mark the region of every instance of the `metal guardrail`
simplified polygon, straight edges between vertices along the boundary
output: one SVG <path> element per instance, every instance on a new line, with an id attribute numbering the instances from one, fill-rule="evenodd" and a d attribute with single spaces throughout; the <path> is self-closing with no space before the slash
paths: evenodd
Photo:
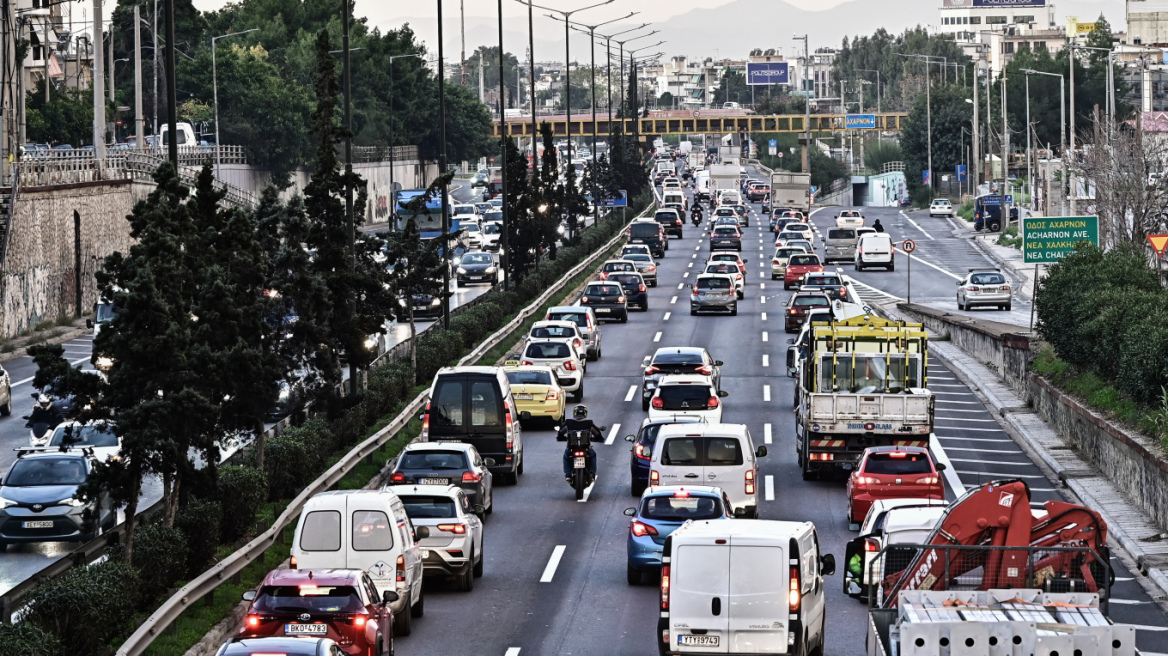
<path id="1" fill-rule="evenodd" d="M 295 497 L 269 528 L 238 550 L 193 579 L 169 598 L 141 624 L 116 652 L 118 656 L 137 656 L 145 651 L 159 635 L 189 607 L 235 574 L 241 571 L 276 541 L 281 532 L 297 517 L 305 504 L 313 495 L 331 488 L 361 461 L 397 435 L 424 406 L 426 395 L 425 391 L 412 401 L 388 425 L 355 447 Z M 619 231 L 608 243 L 568 272 L 555 284 L 517 314 L 515 318 L 486 339 L 457 363 L 461 367 L 474 362 L 503 341 L 530 316 L 536 312 L 555 294 L 563 289 L 571 279 L 590 266 L 606 251 L 626 237 L 623 231 Z M 654 205 L 650 205 L 642 214 L 651 211 Z"/>

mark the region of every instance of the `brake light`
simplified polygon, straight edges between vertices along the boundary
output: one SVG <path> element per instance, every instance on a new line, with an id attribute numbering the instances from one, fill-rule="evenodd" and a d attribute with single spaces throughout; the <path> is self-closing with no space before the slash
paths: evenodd
<path id="1" fill-rule="evenodd" d="M 406 579 L 405 564 L 404 556 L 399 555 L 396 560 L 396 582 L 405 582 Z"/>
<path id="2" fill-rule="evenodd" d="M 661 370 L 657 366 L 651 365 L 643 372 L 647 375 L 652 375 L 657 373 Z"/>
<path id="3" fill-rule="evenodd" d="M 918 479 L 916 484 L 929 485 L 934 485 L 938 484 L 939 480 L 937 476 L 927 476 Z"/>
<path id="4" fill-rule="evenodd" d="M 582 340 L 576 337 L 573 341 L 573 346 L 576 348 L 580 348 L 582 345 Z"/>
<path id="5" fill-rule="evenodd" d="M 663 400 L 658 397 L 654 397 L 651 402 L 651 407 L 659 409 L 663 409 Z"/>
<path id="6" fill-rule="evenodd" d="M 753 470 L 747 470 L 745 474 L 745 490 L 746 494 L 755 494 L 755 474 Z"/>
<path id="7" fill-rule="evenodd" d="M 358 615 L 353 618 L 353 623 L 356 627 L 360 628 L 365 626 L 367 619 L 365 615 Z"/>
<path id="8" fill-rule="evenodd" d="M 905 458 L 908 454 L 905 452 L 892 452 L 888 454 L 890 458 L 899 458 L 897 459 Z"/>
<path id="9" fill-rule="evenodd" d="M 651 265 L 647 267 L 648 272 L 649 271 L 655 271 L 657 267 L 655 266 L 657 265 Z"/>
<path id="10" fill-rule="evenodd" d="M 694 295 L 697 295 L 699 292 L 698 287 L 696 284 L 692 287 L 692 291 Z"/>
<path id="11" fill-rule="evenodd" d="M 634 449 L 634 453 L 637 458 L 647 460 L 651 458 L 651 456 L 645 454 L 645 447 L 641 444 L 637 444 Z"/>
<path id="12" fill-rule="evenodd" d="M 662 610 L 669 610 L 669 604 L 670 572 L 670 564 L 663 564 L 662 569 L 660 587 L 660 592 L 661 606 Z"/>
<path id="13" fill-rule="evenodd" d="M 797 612 L 800 606 L 801 596 L 799 585 L 799 572 L 797 567 L 790 567 L 789 607 L 790 612 Z"/>
<path id="14" fill-rule="evenodd" d="M 521 366 L 533 366 L 534 362 L 528 360 L 525 360 L 521 361 Z"/>
<path id="15" fill-rule="evenodd" d="M 513 447 L 514 433 L 514 423 L 510 412 L 510 408 L 507 408 L 505 412 L 506 447 L 506 448 L 509 453 Z"/>
<path id="16" fill-rule="evenodd" d="M 564 369 L 571 371 L 575 371 L 577 368 L 573 360 L 567 360 L 563 365 Z"/>
<path id="17" fill-rule="evenodd" d="M 598 277 L 599 280 L 607 280 L 607 272 L 601 272 Z"/>
<path id="18" fill-rule="evenodd" d="M 719 400 L 717 396 L 713 395 L 708 398 L 707 403 L 707 408 L 717 408 L 719 404 Z"/>
<path id="19" fill-rule="evenodd" d="M 469 471 L 462 473 L 462 482 L 467 483 L 481 482 L 482 476 L 474 472 Z"/>
<path id="20" fill-rule="evenodd" d="M 696 372 L 703 375 L 709 375 L 713 373 L 713 369 L 708 365 L 702 365 L 697 368 Z"/>
<path id="21" fill-rule="evenodd" d="M 639 286 L 639 290 L 640 292 L 644 292 L 646 291 L 646 287 L 644 284 L 640 284 Z"/>
<path id="22" fill-rule="evenodd" d="M 1000 291 L 1010 291 L 1010 289 L 1011 289 L 1009 285 L 1004 285 L 1000 287 Z"/>
<path id="23" fill-rule="evenodd" d="M 406 476 L 401 472 L 394 472 L 391 478 L 391 482 L 398 483 L 402 483 L 406 482 Z"/>
<path id="24" fill-rule="evenodd" d="M 587 303 L 588 301 L 588 297 L 584 296 L 582 296 L 581 299 L 581 303 Z"/>
<path id="25" fill-rule="evenodd" d="M 797 309 L 793 308 L 792 307 L 789 311 L 789 314 L 792 315 L 797 315 L 798 313 Z"/>
<path id="26" fill-rule="evenodd" d="M 781 263 L 781 261 L 777 259 L 772 259 L 772 264 L 775 265 L 780 265 Z"/>
<path id="27" fill-rule="evenodd" d="M 290 569 L 294 570 L 298 568 L 298 562 L 296 557 L 292 556 L 290 559 Z"/>
<path id="28" fill-rule="evenodd" d="M 871 539 L 866 539 L 864 543 L 864 551 L 871 553 L 879 551 L 879 545 L 875 540 Z"/>
<path id="29" fill-rule="evenodd" d="M 426 409 L 423 418 L 423 422 L 421 431 L 421 436 L 425 439 L 428 435 L 430 419 L 430 402 L 427 402 Z"/>
<path id="30" fill-rule="evenodd" d="M 979 287 L 973 286 L 969 286 L 968 288 L 967 286 L 967 291 L 979 291 Z"/>
<path id="31" fill-rule="evenodd" d="M 647 535 L 658 535 L 658 531 L 653 527 L 635 520 L 631 526 L 632 533 L 638 537 L 643 537 Z"/>
<path id="32" fill-rule="evenodd" d="M 619 296 L 617 299 L 617 303 L 625 303 L 626 299 L 624 296 Z"/>
<path id="33" fill-rule="evenodd" d="M 858 476 L 855 480 L 857 485 L 861 486 L 878 484 L 880 482 L 877 478 L 873 477 L 862 476 Z"/>
<path id="34" fill-rule="evenodd" d="M 466 534 L 467 527 L 463 524 L 459 523 L 460 524 L 440 524 L 436 527 L 441 531 L 457 534 Z"/>
<path id="35" fill-rule="evenodd" d="M 659 485 L 660 476 L 658 470 L 652 470 L 650 474 L 650 485 Z"/>
<path id="36" fill-rule="evenodd" d="M 545 400 L 549 401 L 553 401 L 558 399 L 558 393 L 553 390 L 548 390 Z"/>
<path id="37" fill-rule="evenodd" d="M 834 454 L 830 453 L 811 453 L 809 456 L 809 460 L 814 461 L 829 461 L 834 460 Z"/>
<path id="38" fill-rule="evenodd" d="M 846 297 L 847 295 L 847 291 L 846 287 L 842 287 L 841 286 L 840 291 L 841 296 Z"/>

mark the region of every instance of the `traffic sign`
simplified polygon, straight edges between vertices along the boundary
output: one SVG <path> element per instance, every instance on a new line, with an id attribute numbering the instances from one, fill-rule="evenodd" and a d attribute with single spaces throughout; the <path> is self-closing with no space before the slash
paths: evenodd
<path id="1" fill-rule="evenodd" d="M 1083 216 L 1081 217 L 1032 217 L 1022 219 L 1022 230 L 1024 263 L 1032 264 L 1057 262 L 1071 252 L 1080 244 L 1085 241 L 1097 246 L 1099 242 L 1098 216 Z"/>
<path id="2" fill-rule="evenodd" d="M 1168 248 L 1168 234 L 1158 234 L 1156 235 L 1149 235 L 1146 237 L 1160 258 L 1164 256 L 1166 248 Z"/>
<path id="3" fill-rule="evenodd" d="M 770 155 L 773 156 L 780 153 L 777 152 L 777 140 L 772 139 L 768 141 L 768 150 Z"/>
<path id="4" fill-rule="evenodd" d="M 914 241 L 910 239 L 903 240 L 902 249 L 907 253 L 911 253 L 915 251 L 916 246 Z"/>
<path id="5" fill-rule="evenodd" d="M 987 195 L 980 198 L 983 205 L 997 206 L 1001 204 L 1001 195 Z M 1010 205 L 1014 205 L 1014 199 L 1012 194 L 1006 194 L 1006 203 Z"/>
<path id="6" fill-rule="evenodd" d="M 599 202 L 597 203 L 598 207 L 612 208 L 615 207 L 627 207 L 627 190 L 619 190 L 619 196 L 608 196 L 600 198 Z"/>
<path id="7" fill-rule="evenodd" d="M 845 129 L 851 130 L 862 129 L 876 129 L 876 119 L 874 114 L 847 114 L 845 117 Z"/>

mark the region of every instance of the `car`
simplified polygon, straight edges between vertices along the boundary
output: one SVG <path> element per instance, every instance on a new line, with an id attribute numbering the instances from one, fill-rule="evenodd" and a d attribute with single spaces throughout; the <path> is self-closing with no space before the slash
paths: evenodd
<path id="1" fill-rule="evenodd" d="M 856 229 L 849 227 L 834 227 L 828 229 L 824 241 L 824 262 L 829 263 L 833 260 L 845 260 L 850 261 L 854 260 L 857 238 Z"/>
<path id="2" fill-rule="evenodd" d="M 45 446 L 54 449 L 71 449 L 88 450 L 99 463 L 120 457 L 122 440 L 115 432 L 113 423 L 101 419 L 88 424 L 75 421 L 63 422 L 54 428 Z"/>
<path id="3" fill-rule="evenodd" d="M 501 247 L 502 227 L 501 221 L 486 220 L 483 225 L 481 233 L 481 248 L 485 251 L 499 251 Z M 488 213 L 492 215 L 497 213 Z"/>
<path id="4" fill-rule="evenodd" d="M 276 569 L 267 574 L 258 589 L 244 591 L 242 598 L 250 603 L 237 638 L 283 637 L 292 638 L 328 638 L 338 644 L 341 653 L 353 656 L 392 653 L 395 628 L 390 602 L 399 600 L 398 594 L 390 589 L 378 594 L 369 574 L 359 569 Z M 393 535 L 395 527 L 391 525 L 380 525 L 360 539 L 373 540 Z"/>
<path id="5" fill-rule="evenodd" d="M 455 204 L 450 206 L 451 217 L 454 219 L 460 219 L 464 220 L 469 219 L 476 219 L 478 212 L 474 204 L 470 203 L 466 203 L 462 204 Z"/>
<path id="6" fill-rule="evenodd" d="M 708 376 L 697 374 L 671 375 L 661 376 L 650 402 L 648 416 L 650 420 L 659 420 L 682 416 L 700 417 L 710 424 L 720 423 L 723 411 L 721 399 L 728 396 L 728 392 L 716 388 Z"/>
<path id="7" fill-rule="evenodd" d="M 587 359 L 598 360 L 602 355 L 602 329 L 595 313 L 592 308 L 579 306 L 557 306 L 549 309 L 545 315 L 545 320 L 554 321 L 570 321 L 576 324 L 587 346 Z"/>
<path id="8" fill-rule="evenodd" d="M 809 253 L 803 246 L 784 246 L 775 249 L 771 259 L 771 276 L 772 280 L 778 280 L 784 278 L 787 265 L 791 255 Z"/>
<path id="9" fill-rule="evenodd" d="M 929 217 L 943 216 L 952 217 L 954 213 L 953 207 L 951 201 L 947 199 L 934 199 L 929 208 Z"/>
<path id="10" fill-rule="evenodd" d="M 489 171 L 485 170 L 480 170 L 475 173 L 472 182 L 472 188 L 483 186 L 487 186 L 489 179 Z"/>
<path id="11" fill-rule="evenodd" d="M 572 321 L 561 320 L 559 321 L 538 321 L 534 323 L 528 333 L 523 339 L 523 345 L 534 339 L 552 339 L 562 341 L 569 344 L 574 348 L 586 371 L 587 347 L 579 327 Z"/>
<path id="12" fill-rule="evenodd" d="M 488 201 L 496 210 L 501 210 L 503 206 L 503 200 L 500 198 L 493 198 Z"/>
<path id="13" fill-rule="evenodd" d="M 687 374 L 706 376 L 717 390 L 721 390 L 721 371 L 722 361 L 713 359 L 707 350 L 701 347 L 687 346 L 683 347 L 661 347 L 651 356 L 646 356 L 642 363 L 643 371 L 642 386 L 642 410 L 648 410 L 655 390 L 665 376 Z"/>
<path id="14" fill-rule="evenodd" d="M 575 400 L 581 400 L 584 395 L 584 373 L 582 363 L 574 348 L 564 341 L 553 339 L 533 339 L 525 345 L 520 361 L 520 366 L 548 366 L 555 374 L 557 383 L 567 392 L 572 394 Z"/>
<path id="15" fill-rule="evenodd" d="M 823 272 L 819 273 L 808 273 L 801 280 L 799 284 L 799 290 L 809 292 L 819 292 L 823 293 L 833 300 L 839 300 L 845 302 L 853 302 L 850 298 L 846 282 L 840 274 L 832 272 Z"/>
<path id="16" fill-rule="evenodd" d="M 13 405 L 11 387 L 11 379 L 7 371 L 0 364 L 0 416 L 10 416 L 13 409 Z"/>
<path id="17" fill-rule="evenodd" d="M 779 233 L 775 239 L 774 247 L 780 247 L 785 246 L 792 242 L 797 241 L 809 244 L 812 243 L 805 238 L 801 232 L 784 230 Z M 813 248 L 809 248 L 809 252 L 813 252 Z"/>
<path id="18" fill-rule="evenodd" d="M 554 424 L 562 421 L 565 415 L 567 393 L 557 381 L 554 370 L 546 366 L 520 366 L 517 361 L 514 365 L 508 363 L 504 366 L 519 413 L 521 423 L 540 419 L 550 419 Z"/>
<path id="19" fill-rule="evenodd" d="M 786 333 L 795 333 L 799 331 L 808 312 L 812 308 L 831 308 L 831 300 L 827 295 L 819 292 L 796 292 L 789 299 L 784 312 L 784 325 Z"/>
<path id="20" fill-rule="evenodd" d="M 735 517 L 755 518 L 758 511 L 758 459 L 767 455 L 767 446 L 754 447 L 749 429 L 743 424 L 709 422 L 705 424 L 688 425 L 682 424 L 665 426 L 659 431 L 650 464 L 650 488 L 660 485 L 680 485 L 691 481 L 721 487 L 727 494 Z"/>
<path id="21" fill-rule="evenodd" d="M 747 198 L 752 202 L 758 202 L 762 200 L 771 192 L 770 184 L 760 181 L 753 183 L 748 182 Z"/>
<path id="22" fill-rule="evenodd" d="M 642 277 L 645 283 L 650 287 L 656 287 L 658 282 L 657 266 L 651 255 L 647 251 L 643 253 L 638 252 L 626 253 L 621 256 L 624 260 L 633 262 L 636 266 L 637 271 Z"/>
<path id="23" fill-rule="evenodd" d="M 88 542 L 114 527 L 117 521 L 116 512 L 107 494 L 103 493 L 96 499 L 86 500 L 78 498 L 78 491 L 87 481 L 97 461 L 89 451 L 22 448 L 17 450 L 17 457 L 0 483 L 0 553 L 10 544 L 50 542 Z"/>
<path id="24" fill-rule="evenodd" d="M 739 221 L 737 217 L 731 214 L 731 215 L 716 216 L 713 221 L 713 225 L 716 227 L 725 225 L 735 227 L 740 227 Z"/>
<path id="25" fill-rule="evenodd" d="M 425 577 L 453 577 L 458 591 L 468 592 L 473 590 L 475 578 L 483 576 L 485 559 L 483 536 L 484 532 L 483 515 L 491 511 L 476 503 L 459 487 L 452 485 L 401 485 L 395 488 L 415 528 L 424 526 L 429 529 L 429 537 L 419 541 L 419 546 L 423 548 L 423 572 Z"/>
<path id="26" fill-rule="evenodd" d="M 926 507 L 944 507 L 949 505 L 948 500 L 941 500 L 910 498 L 891 498 L 889 499 L 877 499 L 872 502 L 862 524 L 851 524 L 848 530 L 859 530 L 861 535 L 883 530 L 888 513 L 895 509 L 907 507 L 919 508 Z"/>
<path id="27" fill-rule="evenodd" d="M 608 260 L 602 264 L 600 271 L 597 279 L 603 281 L 608 279 L 608 275 L 613 272 L 626 272 L 635 273 L 637 269 L 635 262 L 624 260 Z"/>
<path id="28" fill-rule="evenodd" d="M 736 213 L 740 227 L 749 227 L 749 210 L 747 206 L 740 203 L 738 203 L 731 206 Z"/>
<path id="29" fill-rule="evenodd" d="M 657 435 L 662 426 L 674 424 L 686 424 L 705 423 L 702 417 L 682 416 L 656 421 L 644 419 L 636 435 L 625 435 L 625 440 L 634 444 L 630 449 L 630 489 L 632 496 L 640 496 L 648 486 L 649 480 L 649 465 Z"/>
<path id="30" fill-rule="evenodd" d="M 789 223 L 784 228 L 784 232 L 791 232 L 798 233 L 804 239 L 814 244 L 815 241 L 814 232 L 811 226 L 805 223 Z"/>
<path id="31" fill-rule="evenodd" d="M 801 280 L 804 275 L 808 273 L 819 273 L 824 271 L 818 255 L 810 253 L 792 255 L 788 260 L 784 275 L 784 289 L 790 289 L 792 285 Z"/>
<path id="32" fill-rule="evenodd" d="M 864 218 L 861 212 L 857 210 L 842 210 L 836 215 L 835 220 L 836 227 L 841 228 L 857 228 L 864 225 Z"/>
<path id="33" fill-rule="evenodd" d="M 399 298 L 398 303 L 400 307 L 398 314 L 399 321 L 408 321 L 411 307 L 415 318 L 424 317 L 436 317 L 442 315 L 442 299 L 439 295 L 426 292 L 412 294 L 408 298 Z"/>
<path id="34" fill-rule="evenodd" d="M 857 242 L 854 259 L 854 269 L 859 272 L 870 266 L 880 266 L 890 271 L 895 271 L 894 248 L 891 237 L 886 233 L 873 233 L 860 235 Z"/>
<path id="35" fill-rule="evenodd" d="M 463 238 L 468 248 L 480 248 L 482 243 L 482 237 L 481 226 L 475 221 L 464 220 L 461 224 L 460 229 Z"/>
<path id="36" fill-rule="evenodd" d="M 484 216 L 486 213 L 494 211 L 495 209 L 494 205 L 488 201 L 486 202 L 481 202 L 473 203 L 476 209 L 480 216 Z"/>
<path id="37" fill-rule="evenodd" d="M 742 234 L 737 226 L 718 225 L 712 230 L 710 238 L 710 250 L 729 249 L 741 252 L 742 248 Z"/>
<path id="38" fill-rule="evenodd" d="M 705 261 L 706 265 L 716 262 L 730 262 L 738 265 L 742 271 L 745 271 L 745 266 L 749 259 L 742 258 L 740 253 L 732 252 L 716 252 L 710 254 Z"/>
<path id="39" fill-rule="evenodd" d="M 626 544 L 627 558 L 627 584 L 639 585 L 646 574 L 657 574 L 661 569 L 663 548 L 668 536 L 688 521 L 733 520 L 728 497 L 721 487 L 701 485 L 671 485 L 654 487 L 643 492 L 637 506 L 625 509 L 624 514 L 631 518 Z"/>
<path id="40" fill-rule="evenodd" d="M 649 297 L 644 279 L 639 273 L 619 272 L 608 273 L 607 281 L 621 285 L 626 299 L 626 305 L 630 307 L 635 306 L 642 311 L 649 311 Z"/>
<path id="41" fill-rule="evenodd" d="M 669 241 L 662 226 L 654 220 L 638 220 L 632 222 L 626 230 L 630 245 L 641 244 L 648 246 L 653 257 L 658 259 L 663 258 L 669 246 Z"/>
<path id="42" fill-rule="evenodd" d="M 1012 286 L 1009 280 L 1001 273 L 1000 269 L 970 269 L 968 273 L 957 282 L 956 302 L 959 310 L 966 311 L 976 306 L 993 306 L 1009 312 L 1012 308 Z"/>
<path id="43" fill-rule="evenodd" d="M 856 523 L 867 514 L 872 502 L 877 499 L 908 498 L 945 500 L 944 480 L 940 473 L 945 469 L 944 464 L 934 462 L 928 449 L 923 447 L 891 446 L 869 447 L 864 451 L 856 468 L 848 478 L 847 489 L 849 523 Z"/>
<path id="44" fill-rule="evenodd" d="M 459 261 L 456 271 L 456 283 L 459 288 L 471 283 L 486 283 L 492 285 L 497 284 L 501 279 L 501 273 L 495 257 L 488 253 L 479 252 L 464 254 Z"/>
<path id="45" fill-rule="evenodd" d="M 489 467 L 500 483 L 515 485 L 523 471 L 524 445 L 518 411 L 507 376 L 501 367 L 479 366 L 442 367 L 435 375 L 427 396 L 427 402 L 419 440 L 425 442 L 460 442 L 473 445 L 483 457 L 492 459 L 496 464 Z"/>
<path id="46" fill-rule="evenodd" d="M 683 228 L 684 224 L 683 215 L 684 210 L 680 210 L 671 208 L 658 209 L 654 214 L 654 220 L 662 226 L 667 236 L 675 236 L 679 238 L 683 238 Z"/>
<path id="47" fill-rule="evenodd" d="M 335 641 L 327 638 L 297 637 L 259 637 L 257 638 L 233 638 L 224 643 L 216 652 L 216 656 L 271 656 L 276 653 L 282 656 L 338 656 L 344 653 Z"/>
<path id="48" fill-rule="evenodd" d="M 730 276 L 734 281 L 735 290 L 738 300 L 744 299 L 744 290 L 745 284 L 743 270 L 738 264 L 730 262 L 711 262 L 704 268 L 704 273 L 711 274 L 718 274 Z"/>
<path id="49" fill-rule="evenodd" d="M 652 255 L 648 246 L 641 244 L 625 244 L 618 253 L 616 259 L 624 259 L 627 254 L 642 254 L 651 256 Z"/>
<path id="50" fill-rule="evenodd" d="M 453 442 L 431 443 L 420 442 L 407 445 L 394 460 L 388 485 L 452 485 L 462 490 L 471 503 L 482 507 L 479 516 L 493 512 L 493 475 L 488 468 L 495 465 L 494 459 L 484 459 L 471 444 Z"/>
<path id="51" fill-rule="evenodd" d="M 628 319 L 628 310 L 623 288 L 619 284 L 604 282 L 590 282 L 584 287 L 580 300 L 581 305 L 590 307 L 599 319 L 606 319 L 627 323 Z"/>
<path id="52" fill-rule="evenodd" d="M 709 311 L 726 311 L 732 316 L 737 316 L 737 292 L 733 278 L 728 275 L 720 274 L 703 274 L 698 275 L 691 289 L 690 308 L 690 315 L 696 315 L 700 312 Z"/>

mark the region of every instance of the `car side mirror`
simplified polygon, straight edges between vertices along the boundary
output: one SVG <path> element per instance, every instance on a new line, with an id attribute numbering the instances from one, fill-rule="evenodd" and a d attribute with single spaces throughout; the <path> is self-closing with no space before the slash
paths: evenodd
<path id="1" fill-rule="evenodd" d="M 793 338 L 788 338 L 786 341 L 786 343 L 790 345 L 794 345 L 795 343 L 795 339 Z"/>
<path id="2" fill-rule="evenodd" d="M 767 450 L 766 446 L 757 446 L 755 455 L 759 458 L 767 456 Z"/>
<path id="3" fill-rule="evenodd" d="M 725 398 L 729 396 L 729 392 L 725 390 L 719 390 L 717 395 L 721 398 Z"/>
<path id="4" fill-rule="evenodd" d="M 720 360 L 716 360 L 714 363 L 715 366 L 723 366 L 724 362 Z"/>
<path id="5" fill-rule="evenodd" d="M 416 527 L 414 532 L 416 540 L 426 539 L 430 537 L 430 531 L 428 527 L 424 526 L 419 526 L 421 527 Z"/>
<path id="6" fill-rule="evenodd" d="M 962 282 L 960 281 L 955 282 L 956 286 L 961 286 Z"/>
<path id="7" fill-rule="evenodd" d="M 736 518 L 743 517 L 747 517 L 747 512 L 746 508 L 736 508 L 733 513 Z"/>
<path id="8" fill-rule="evenodd" d="M 400 598 L 397 592 L 390 590 L 386 590 L 382 592 L 382 603 L 386 604 L 393 603 L 397 602 Z"/>
<path id="9" fill-rule="evenodd" d="M 91 319 L 87 319 L 86 322 L 86 326 L 89 330 L 94 328 L 94 321 Z"/>
<path id="10" fill-rule="evenodd" d="M 651 361 L 651 357 L 647 356 L 643 359 L 642 364 L 642 368 L 646 368 L 650 365 Z"/>
<path id="11" fill-rule="evenodd" d="M 496 466 L 496 461 L 492 458 L 485 458 L 483 461 L 484 465 L 488 467 L 492 467 Z"/>
<path id="12" fill-rule="evenodd" d="M 635 438 L 636 439 L 634 435 L 630 434 L 631 435 L 626 435 L 624 439 L 628 442 L 635 442 Z"/>
<path id="13" fill-rule="evenodd" d="M 629 507 L 631 508 L 627 508 L 622 512 L 626 516 L 633 516 L 636 514 L 636 510 L 637 509 Z"/>
<path id="14" fill-rule="evenodd" d="M 475 504 L 472 506 L 472 510 L 475 514 L 480 515 L 484 514 L 486 511 L 486 507 L 481 504 Z"/>
<path id="15" fill-rule="evenodd" d="M 749 260 L 744 258 L 743 261 L 744 265 L 745 264 L 749 263 Z"/>
<path id="16" fill-rule="evenodd" d="M 947 465 L 943 463 L 936 463 L 936 469 L 939 473 L 940 472 L 947 470 Z"/>
<path id="17" fill-rule="evenodd" d="M 825 576 L 829 576 L 834 574 L 836 570 L 836 564 L 834 555 L 830 554 L 825 554 L 820 557 L 821 573 Z"/>
<path id="18" fill-rule="evenodd" d="M 245 590 L 241 595 L 242 600 L 251 602 L 255 599 L 256 595 L 256 590 L 252 589 L 248 590 Z"/>

